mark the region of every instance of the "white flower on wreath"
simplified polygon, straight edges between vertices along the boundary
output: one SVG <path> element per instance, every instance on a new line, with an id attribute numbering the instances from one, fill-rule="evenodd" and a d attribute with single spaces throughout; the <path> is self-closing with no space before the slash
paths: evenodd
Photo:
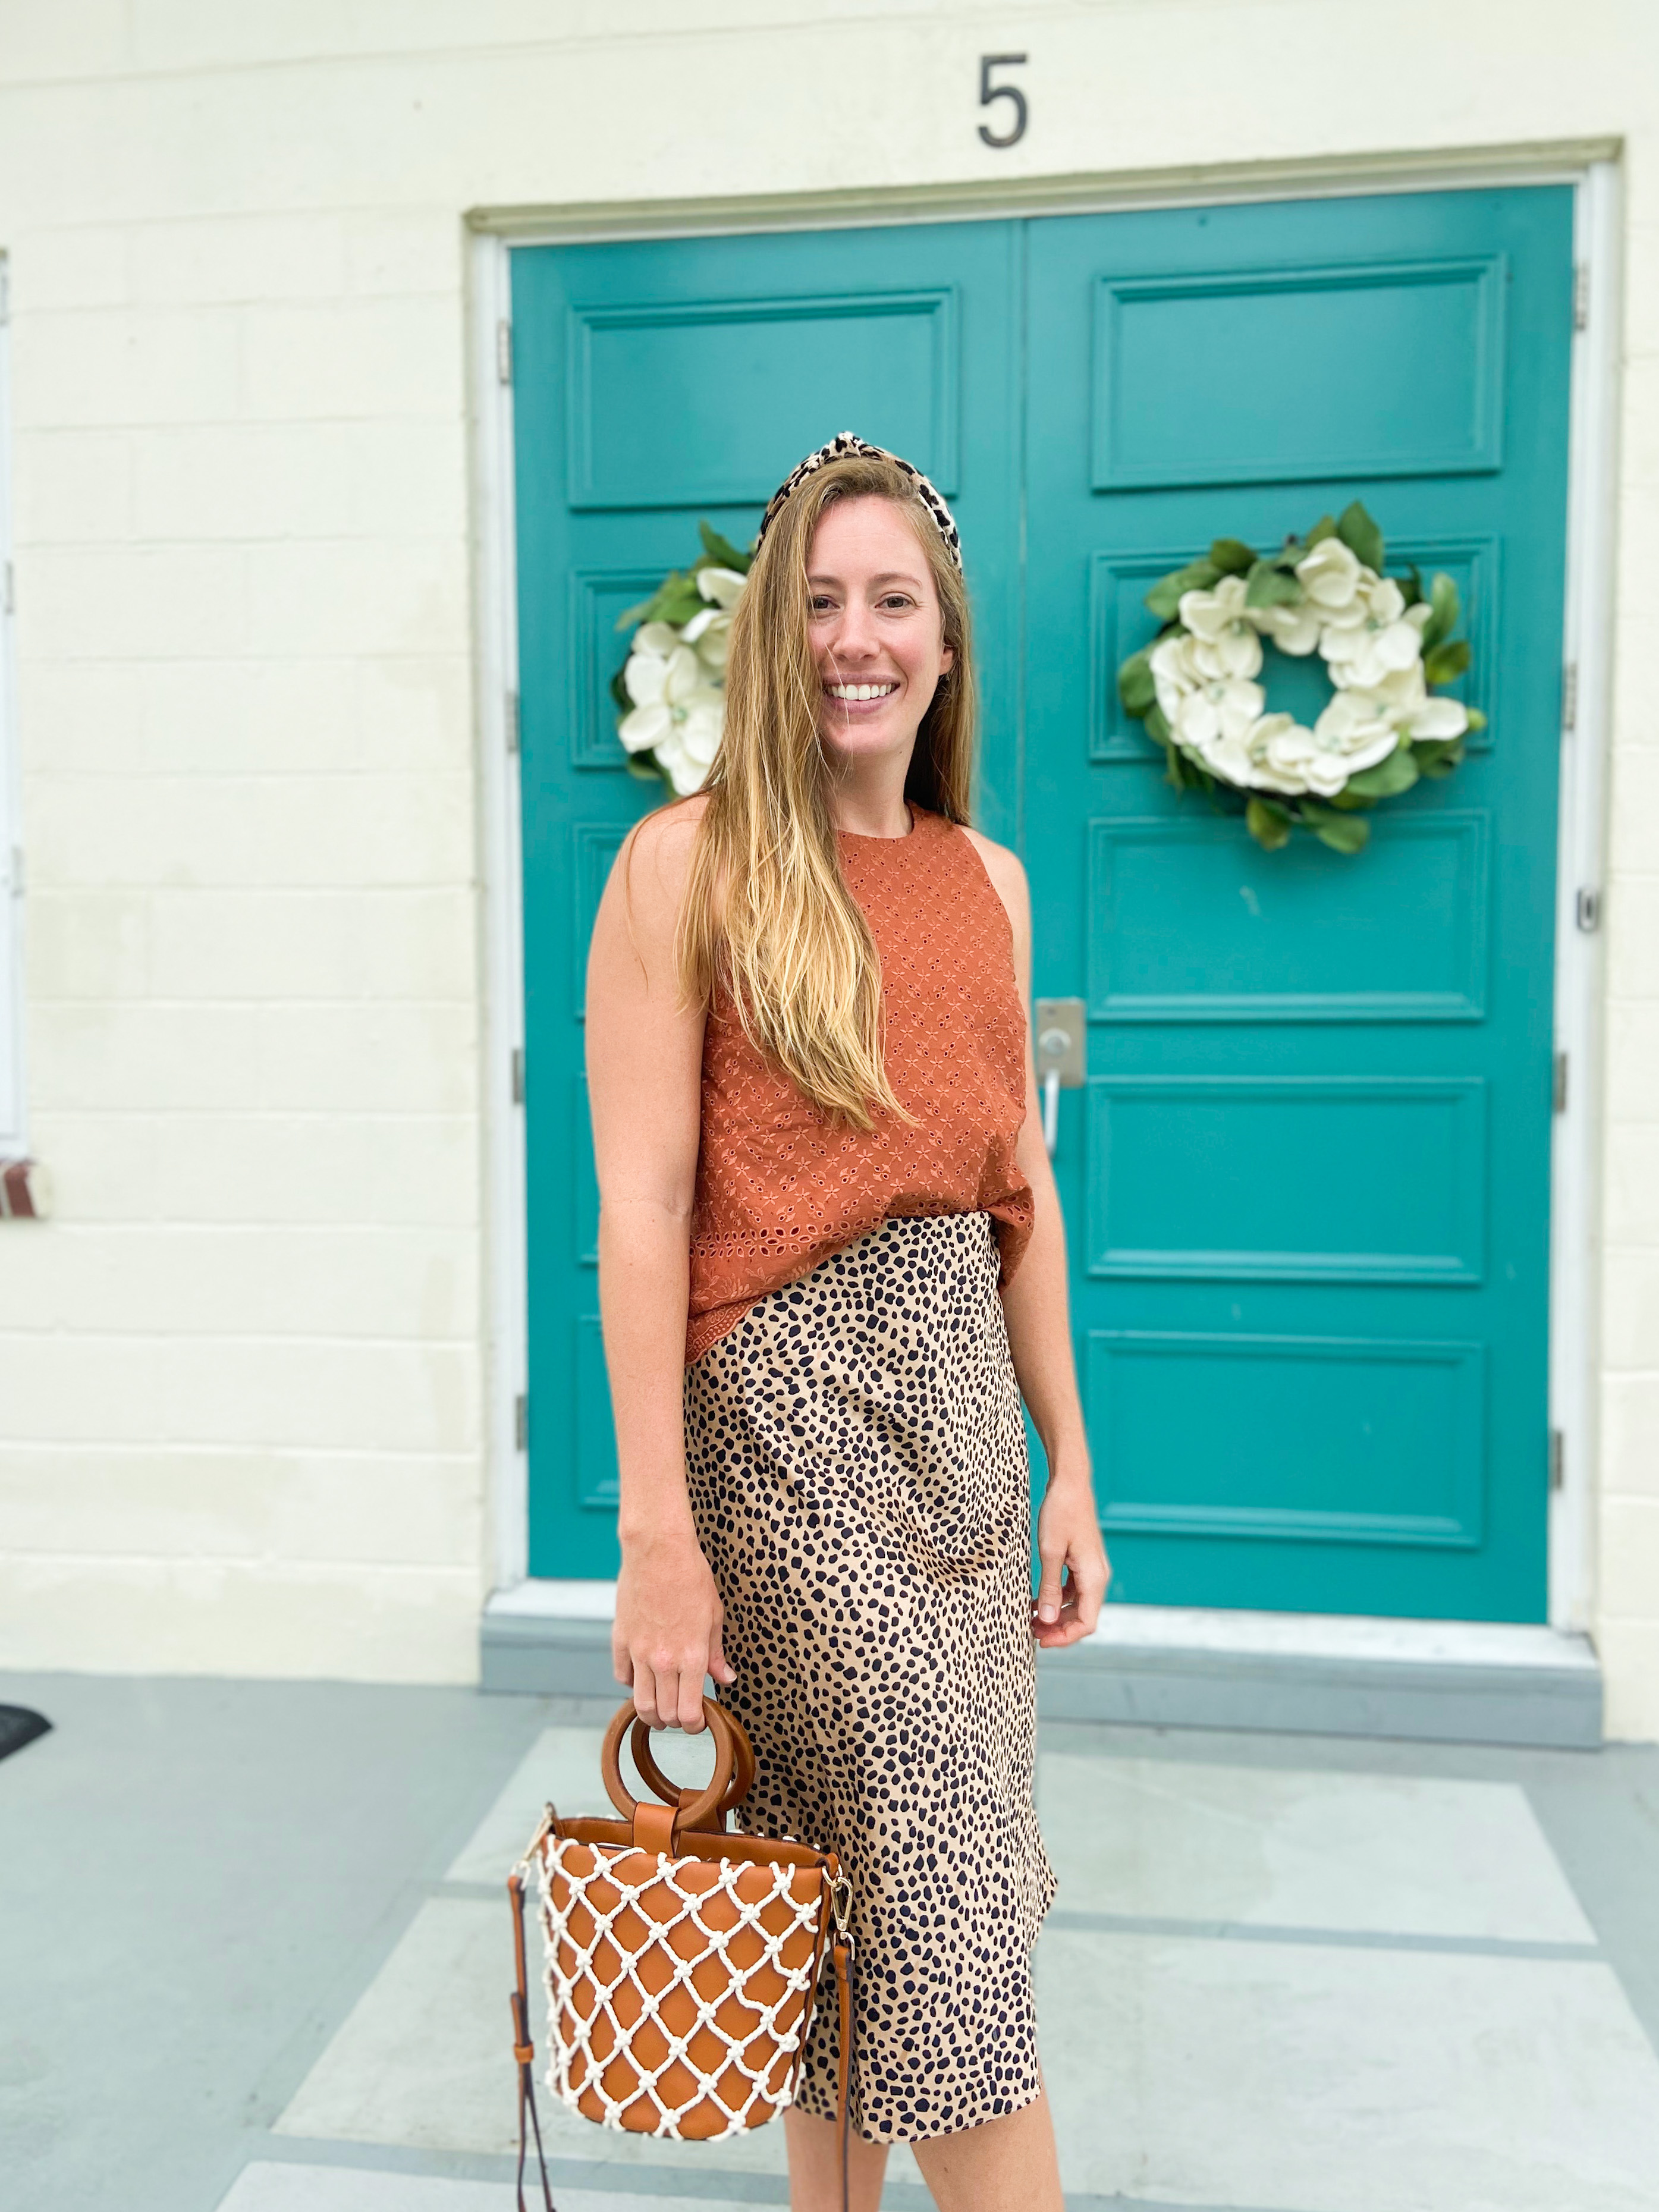
<path id="1" fill-rule="evenodd" d="M 1259 673 L 1262 661 L 1261 641 L 1249 619 L 1245 605 L 1246 582 L 1238 575 L 1224 576 L 1212 591 L 1193 590 L 1181 595 L 1178 617 L 1191 635 L 1193 668 L 1199 678 L 1210 680 L 1250 679 Z"/>
<path id="2" fill-rule="evenodd" d="M 1468 727 L 1468 712 L 1462 703 L 1449 697 L 1429 695 L 1420 659 L 1407 669 L 1389 674 L 1372 690 L 1380 709 L 1401 733 L 1413 740 L 1446 741 L 1462 734 Z"/>
<path id="3" fill-rule="evenodd" d="M 649 622 L 635 631 L 623 674 L 624 686 L 635 706 L 618 725 L 619 738 L 629 752 L 653 751 L 680 796 L 699 789 L 717 751 L 723 725 L 724 692 L 709 680 L 709 672 L 698 651 L 671 624 Z"/>
<path id="4" fill-rule="evenodd" d="M 1355 600 L 1359 619 L 1325 624 L 1318 646 L 1336 685 L 1370 691 L 1390 676 L 1405 672 L 1420 661 L 1423 630 L 1431 611 L 1425 602 L 1407 611 L 1399 586 L 1391 579 L 1378 579 L 1370 569 L 1361 569 L 1362 586 Z"/>
<path id="5" fill-rule="evenodd" d="M 1344 540 L 1333 535 L 1322 540 L 1297 564 L 1296 572 L 1309 600 L 1318 609 L 1322 622 L 1340 623 L 1359 618 L 1355 611 L 1359 599 L 1363 578 L 1370 574 Z"/>
<path id="6" fill-rule="evenodd" d="M 699 592 L 708 604 L 680 627 L 660 622 L 645 623 L 634 634 L 623 681 L 633 707 L 618 725 L 618 736 L 629 753 L 651 752 L 680 797 L 700 790 L 717 753 L 723 732 L 724 684 L 733 611 L 747 580 L 738 571 L 711 565 L 696 573 Z"/>

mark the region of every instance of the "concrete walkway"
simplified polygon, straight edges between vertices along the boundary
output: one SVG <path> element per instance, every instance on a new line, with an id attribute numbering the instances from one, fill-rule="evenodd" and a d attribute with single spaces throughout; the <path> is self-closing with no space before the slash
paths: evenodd
<path id="1" fill-rule="evenodd" d="M 1659 1748 L 1569 1753 L 1055 1726 L 1044 1731 L 1038 1802 L 1061 1892 L 1038 1954 L 1043 2045 L 1073 2212 L 1185 2205 L 1210 2212 L 1659 2212 Z M 505 1994 L 510 1972 L 503 1876 L 549 1794 L 570 1811 L 597 1807 L 598 1709 L 439 1690 L 0 1675 L 0 1699 L 46 1711 L 56 1732 L 0 1765 L 0 2201 L 21 2212 L 509 2212 L 513 2098 Z M 609 2136 L 544 2104 L 560 2212 L 704 2212 L 710 2204 L 785 2203 L 781 2129 L 702 2150 Z M 929 2203 L 908 2154 L 893 2159 L 887 2204 Z"/>

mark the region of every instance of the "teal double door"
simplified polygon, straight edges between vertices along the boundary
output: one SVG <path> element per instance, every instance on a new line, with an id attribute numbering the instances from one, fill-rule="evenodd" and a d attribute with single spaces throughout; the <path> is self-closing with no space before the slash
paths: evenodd
<path id="1" fill-rule="evenodd" d="M 1132 1601 L 1476 1619 L 1540 1620 L 1546 1600 L 1547 1296 L 1554 887 L 1571 287 L 1571 193 L 1524 189 L 515 251 L 514 287 L 526 1030 L 532 1573 L 582 1577 L 615 1571 L 615 1464 L 598 1317 L 595 1193 L 582 1079 L 582 969 L 592 916 L 611 856 L 653 793 L 626 774 L 608 690 L 625 648 L 615 617 L 695 551 L 700 517 L 745 541 L 771 489 L 802 453 L 847 428 L 911 457 L 951 499 L 963 528 L 985 698 L 980 823 L 1024 854 L 1034 890 L 1036 990 L 1087 1002 L 1088 1080 L 1062 1096 L 1055 1163 L 1070 1240 L 1074 1334 L 1117 1596 Z M 1360 496 L 1386 531 L 1391 558 L 1457 579 L 1474 653 L 1462 690 L 1489 720 L 1459 773 L 1387 805 L 1358 858 L 1304 841 L 1264 854 L 1236 817 L 1168 789 L 1159 754 L 1116 707 L 1114 668 L 1151 633 L 1146 589 L 1222 534 L 1266 547 Z M 1269 703 L 1306 708 L 1317 670 L 1273 659 Z"/>

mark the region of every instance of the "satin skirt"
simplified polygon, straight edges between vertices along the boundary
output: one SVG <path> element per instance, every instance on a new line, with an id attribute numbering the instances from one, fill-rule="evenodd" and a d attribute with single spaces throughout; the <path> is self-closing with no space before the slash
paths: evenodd
<path id="1" fill-rule="evenodd" d="M 1030 1954 L 1054 1891 L 1033 1806 L 1036 1677 L 1030 1623 L 1030 1483 L 1023 1417 L 999 1292 L 1000 1255 L 991 1216 L 977 1213 L 888 1220 L 759 1303 L 685 1371 L 685 1431 L 692 1511 L 725 1607 L 724 1644 L 737 1680 L 722 1695 L 754 1741 L 757 1779 L 736 1818 L 750 1832 L 835 1850 L 852 1882 L 857 1950 L 853 2081 L 854 2124 L 871 2141 L 907 2141 L 957 2132 L 1014 2111 L 1040 2094 Z M 796 2102 L 826 2119 L 836 2114 L 839 2030 L 833 2003 L 819 2003 L 805 2053 Z"/>

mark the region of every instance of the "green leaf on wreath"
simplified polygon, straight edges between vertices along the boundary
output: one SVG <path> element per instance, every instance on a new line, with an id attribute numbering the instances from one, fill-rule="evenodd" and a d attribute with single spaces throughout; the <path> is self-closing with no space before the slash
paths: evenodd
<path id="1" fill-rule="evenodd" d="M 1303 543 L 1306 550 L 1311 550 L 1313 547 L 1327 539 L 1338 534 L 1338 526 L 1334 518 L 1327 513 L 1320 518 L 1308 532 Z"/>
<path id="2" fill-rule="evenodd" d="M 1253 794 L 1247 802 L 1245 818 L 1249 832 L 1264 849 L 1270 851 L 1279 849 L 1289 842 L 1291 833 L 1291 819 L 1285 811 Z"/>
<path id="3" fill-rule="evenodd" d="M 619 714 L 625 714 L 632 710 L 634 702 L 627 690 L 623 667 L 619 667 L 613 674 L 609 686 L 611 696 Z"/>
<path id="4" fill-rule="evenodd" d="M 700 535 L 709 564 L 729 568 L 739 574 L 747 574 L 752 556 L 742 551 L 706 520 L 699 523 Z"/>
<path id="5" fill-rule="evenodd" d="M 1345 791 L 1369 799 L 1385 799 L 1398 795 L 1412 787 L 1419 779 L 1419 769 L 1409 745 L 1401 745 L 1379 763 L 1350 777 Z"/>
<path id="6" fill-rule="evenodd" d="M 1361 501 L 1354 500 L 1336 522 L 1335 533 L 1363 562 L 1381 575 L 1384 560 L 1384 542 L 1382 532 Z"/>
<path id="7" fill-rule="evenodd" d="M 1127 659 L 1119 668 L 1117 680 L 1120 698 L 1126 712 L 1133 717 L 1143 716 L 1156 700 L 1156 689 L 1150 668 L 1148 651 L 1144 650 Z"/>
<path id="8" fill-rule="evenodd" d="M 1147 735 L 1167 747 L 1172 741 L 1172 732 L 1161 708 L 1154 702 L 1144 715 L 1144 724 Z"/>
<path id="9" fill-rule="evenodd" d="M 628 773 L 635 779 L 649 782 L 666 781 L 653 751 L 647 750 L 641 752 L 629 754 L 625 764 Z"/>
<path id="10" fill-rule="evenodd" d="M 1468 730 L 1472 732 L 1484 730 L 1487 726 L 1488 719 L 1484 711 L 1475 708 L 1470 708 L 1466 710 Z M 1461 738 L 1457 742 L 1462 743 Z"/>
<path id="11" fill-rule="evenodd" d="M 1425 680 L 1431 684 L 1442 684 L 1450 682 L 1467 671 L 1470 664 L 1471 648 L 1468 640 L 1449 640 L 1438 644 L 1425 655 L 1423 665 Z"/>
<path id="12" fill-rule="evenodd" d="M 1417 563 L 1410 563 L 1405 572 L 1395 579 L 1401 593 L 1402 600 L 1407 608 L 1420 603 L 1425 597 L 1420 571 Z"/>
<path id="13" fill-rule="evenodd" d="M 1260 560 L 1250 569 L 1245 596 L 1246 606 L 1259 607 L 1301 604 L 1305 596 L 1303 585 L 1296 575 L 1272 561 Z"/>
<path id="14" fill-rule="evenodd" d="M 1333 850 L 1346 854 L 1353 854 L 1362 850 L 1370 839 L 1370 825 L 1361 815 L 1341 813 L 1304 799 L 1301 803 L 1302 820 L 1317 838 Z"/>
<path id="15" fill-rule="evenodd" d="M 1180 598 L 1188 590 L 1207 590 L 1218 580 L 1221 572 L 1209 559 L 1200 559 L 1162 578 L 1145 596 L 1144 604 L 1162 620 L 1167 621 L 1177 616 Z"/>
<path id="16" fill-rule="evenodd" d="M 1448 775 L 1461 763 L 1464 757 L 1464 738 L 1461 735 L 1454 739 L 1421 741 L 1413 749 L 1420 773 L 1425 777 L 1437 780 Z"/>
<path id="17" fill-rule="evenodd" d="M 1425 657 L 1441 642 L 1449 637 L 1458 621 L 1460 611 L 1460 597 L 1454 580 L 1443 573 L 1436 573 L 1429 593 L 1431 613 L 1423 632 L 1422 648 Z"/>
<path id="18" fill-rule="evenodd" d="M 1212 542 L 1208 559 L 1222 574 L 1247 573 L 1252 567 L 1257 557 L 1253 549 L 1238 539 L 1231 538 L 1219 538 Z"/>

